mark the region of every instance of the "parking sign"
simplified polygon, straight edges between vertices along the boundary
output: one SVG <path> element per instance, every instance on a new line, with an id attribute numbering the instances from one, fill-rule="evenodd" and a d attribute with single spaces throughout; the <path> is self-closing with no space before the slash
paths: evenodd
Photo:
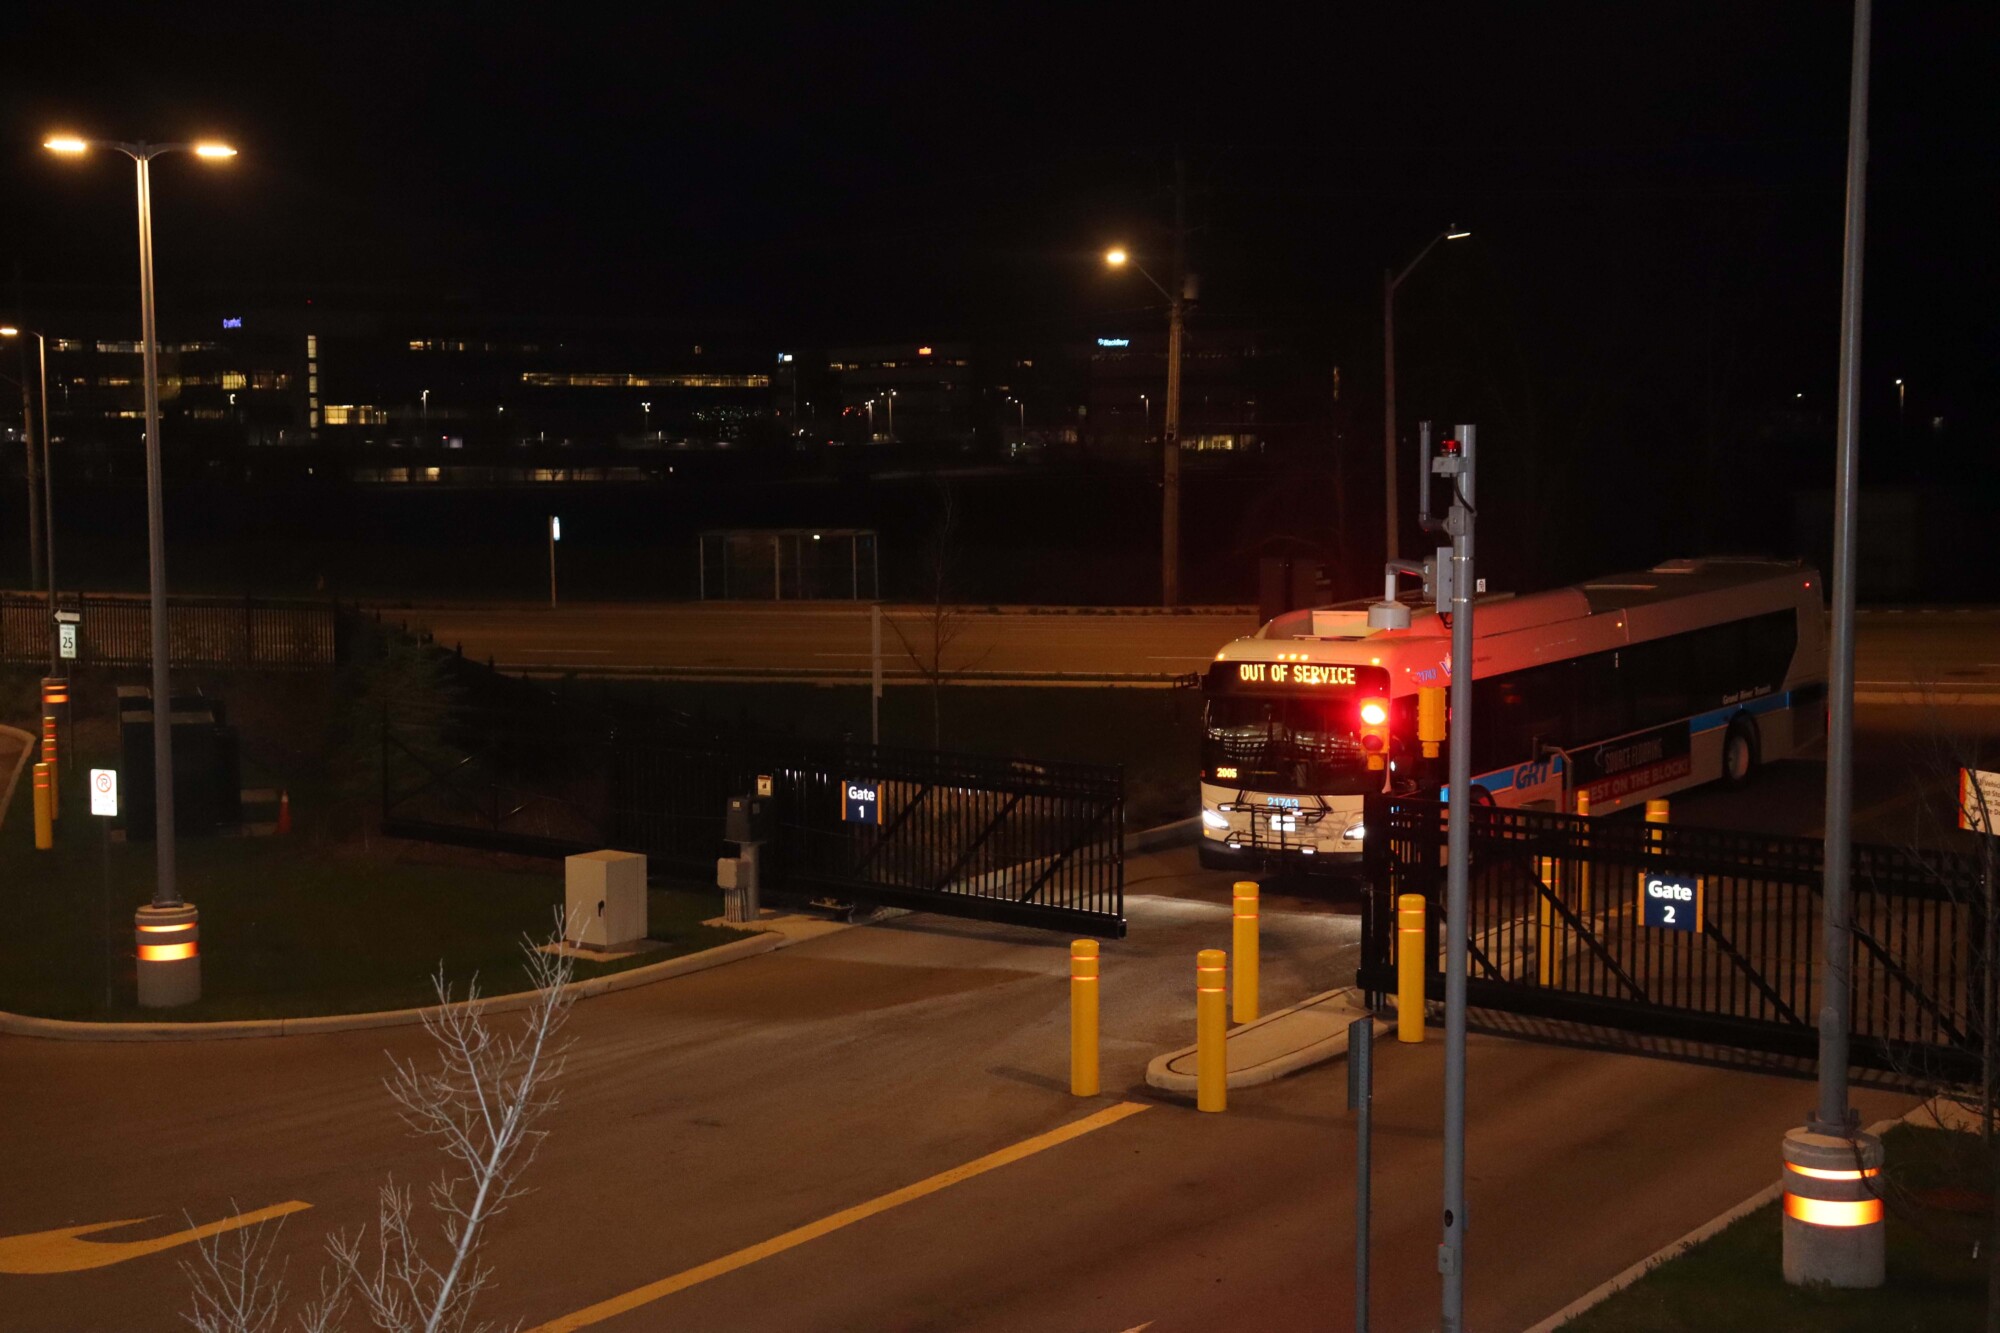
<path id="1" fill-rule="evenodd" d="M 108 769 L 91 769 L 90 774 L 91 813 L 95 816 L 117 817 L 118 813 L 117 771 Z"/>

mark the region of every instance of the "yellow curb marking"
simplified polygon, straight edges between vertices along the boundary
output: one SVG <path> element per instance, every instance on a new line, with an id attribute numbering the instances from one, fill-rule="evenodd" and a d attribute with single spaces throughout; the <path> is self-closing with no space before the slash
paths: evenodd
<path id="1" fill-rule="evenodd" d="M 824 1236 L 871 1217 L 1105 1127 L 1148 1108 L 1146 1103 L 1124 1102 L 902 1188 L 669 1277 L 664 1278 L 535 1327 L 528 1333 L 572 1333 Z"/>
<path id="2" fill-rule="evenodd" d="M 92 1241 L 81 1238 L 100 1231 L 135 1225 L 154 1219 L 149 1217 L 119 1220 L 0 1238 L 0 1274 L 39 1275 L 84 1271 L 118 1264 L 312 1207 L 303 1201 L 290 1201 L 159 1237 L 133 1241 Z"/>

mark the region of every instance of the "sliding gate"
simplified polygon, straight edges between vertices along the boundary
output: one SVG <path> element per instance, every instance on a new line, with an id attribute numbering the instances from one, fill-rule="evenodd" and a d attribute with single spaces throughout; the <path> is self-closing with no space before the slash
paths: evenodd
<path id="1" fill-rule="evenodd" d="M 544 723 L 533 727 L 461 718 L 450 722 L 385 722 L 382 737 L 383 830 L 388 834 L 552 856 L 603 847 L 646 853 L 653 867 L 712 884 L 718 858 L 734 851 L 722 838 L 726 803 L 770 778 L 772 829 L 760 856 L 767 895 L 887 905 L 1106 937 L 1123 937 L 1124 782 L 1122 768 L 789 739 L 627 735 Z"/>
<path id="2" fill-rule="evenodd" d="M 1472 806 L 1467 998 L 1472 1006 L 1806 1057 L 1816 1054 L 1821 985 L 1823 843 L 1816 840 Z M 1979 997 L 1986 982 L 1981 881 L 1977 857 L 1856 845 L 1853 864 L 1852 1057 L 1858 1066 L 1951 1079 L 1975 1073 L 1981 1044 Z M 1377 994 L 1396 989 L 1396 898 L 1413 892 L 1427 899 L 1426 995 L 1442 1000 L 1447 806 L 1427 801 L 1379 796 L 1368 803 L 1361 987 Z"/>

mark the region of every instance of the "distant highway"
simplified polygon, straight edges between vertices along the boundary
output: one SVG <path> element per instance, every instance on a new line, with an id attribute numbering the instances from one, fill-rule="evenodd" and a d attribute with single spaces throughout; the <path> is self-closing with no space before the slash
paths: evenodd
<path id="1" fill-rule="evenodd" d="M 461 645 L 466 655 L 514 672 L 668 676 L 693 679 L 855 680 L 867 678 L 872 668 L 870 612 L 867 605 L 714 603 L 481 609 L 440 607 L 383 610 L 384 618 L 427 629 L 444 646 Z M 961 679 L 991 681 L 1160 682 L 1204 668 L 1224 642 L 1256 629 L 1254 613 L 1208 610 L 1195 613 L 980 610 L 949 613 L 943 622 L 943 668 Z M 930 607 L 897 606 L 885 610 L 882 650 L 886 678 L 908 680 L 919 676 L 918 662 L 929 663 L 938 629 Z"/>
<path id="2" fill-rule="evenodd" d="M 819 680 L 865 679 L 871 668 L 869 612 L 865 605 L 820 603 L 719 603 L 486 608 L 433 606 L 383 610 L 385 618 L 428 629 L 438 642 L 515 673 Z M 1157 682 L 1202 669 L 1222 644 L 1257 628 L 1255 614 L 1229 608 L 1166 614 L 1154 611 L 994 611 L 981 608 L 955 612 L 946 619 L 944 667 L 966 681 Z M 1928 693 L 1945 702 L 2000 704 L 2000 610 L 1864 610 L 1857 643 L 1857 693 L 1864 703 L 1919 703 Z M 883 637 L 884 673 L 892 680 L 918 676 L 917 661 L 928 661 L 934 628 L 929 607 L 889 607 Z"/>

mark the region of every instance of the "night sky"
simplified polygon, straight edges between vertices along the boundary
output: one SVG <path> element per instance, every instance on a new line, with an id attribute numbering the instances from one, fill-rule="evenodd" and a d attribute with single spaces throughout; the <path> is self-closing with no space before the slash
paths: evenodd
<path id="1" fill-rule="evenodd" d="M 1476 236 L 1435 253 L 1398 299 L 1404 416 L 1468 415 L 1515 439 L 1524 503 L 1594 497 L 1619 449 L 1695 454 L 1682 499 L 1698 497 L 1716 462 L 1769 446 L 1772 470 L 1812 464 L 1801 486 L 1830 483 L 1851 10 L 1835 3 L 1649 5 L 1397 5 L 1394 18 L 1353 16 L 1366 7 L 1149 9 L 667 7 L 641 19 L 616 6 L 39 6 L 19 14 L 3 53 L 0 248 L 44 307 L 125 309 L 135 276 L 129 168 L 120 160 L 59 161 L 35 147 L 50 129 L 120 137 L 229 136 L 244 152 L 225 169 L 180 159 L 156 171 L 161 302 L 306 300 L 400 310 L 663 321 L 750 346 L 999 335 L 1075 338 L 1158 318 L 1142 282 L 1105 273 L 1097 255 L 1113 239 L 1164 263 L 1173 153 L 1185 154 L 1203 318 L 1284 328 L 1343 366 L 1352 431 L 1379 433 L 1380 277 L 1452 221 Z M 1944 479 L 1991 466 L 2000 334 L 1992 236 L 2000 213 L 2000 5 L 1948 2 L 1876 8 L 1865 363 L 1871 477 Z M 1893 433 L 1896 376 L 1909 378 L 1911 420 L 1947 419 L 1943 434 Z"/>

